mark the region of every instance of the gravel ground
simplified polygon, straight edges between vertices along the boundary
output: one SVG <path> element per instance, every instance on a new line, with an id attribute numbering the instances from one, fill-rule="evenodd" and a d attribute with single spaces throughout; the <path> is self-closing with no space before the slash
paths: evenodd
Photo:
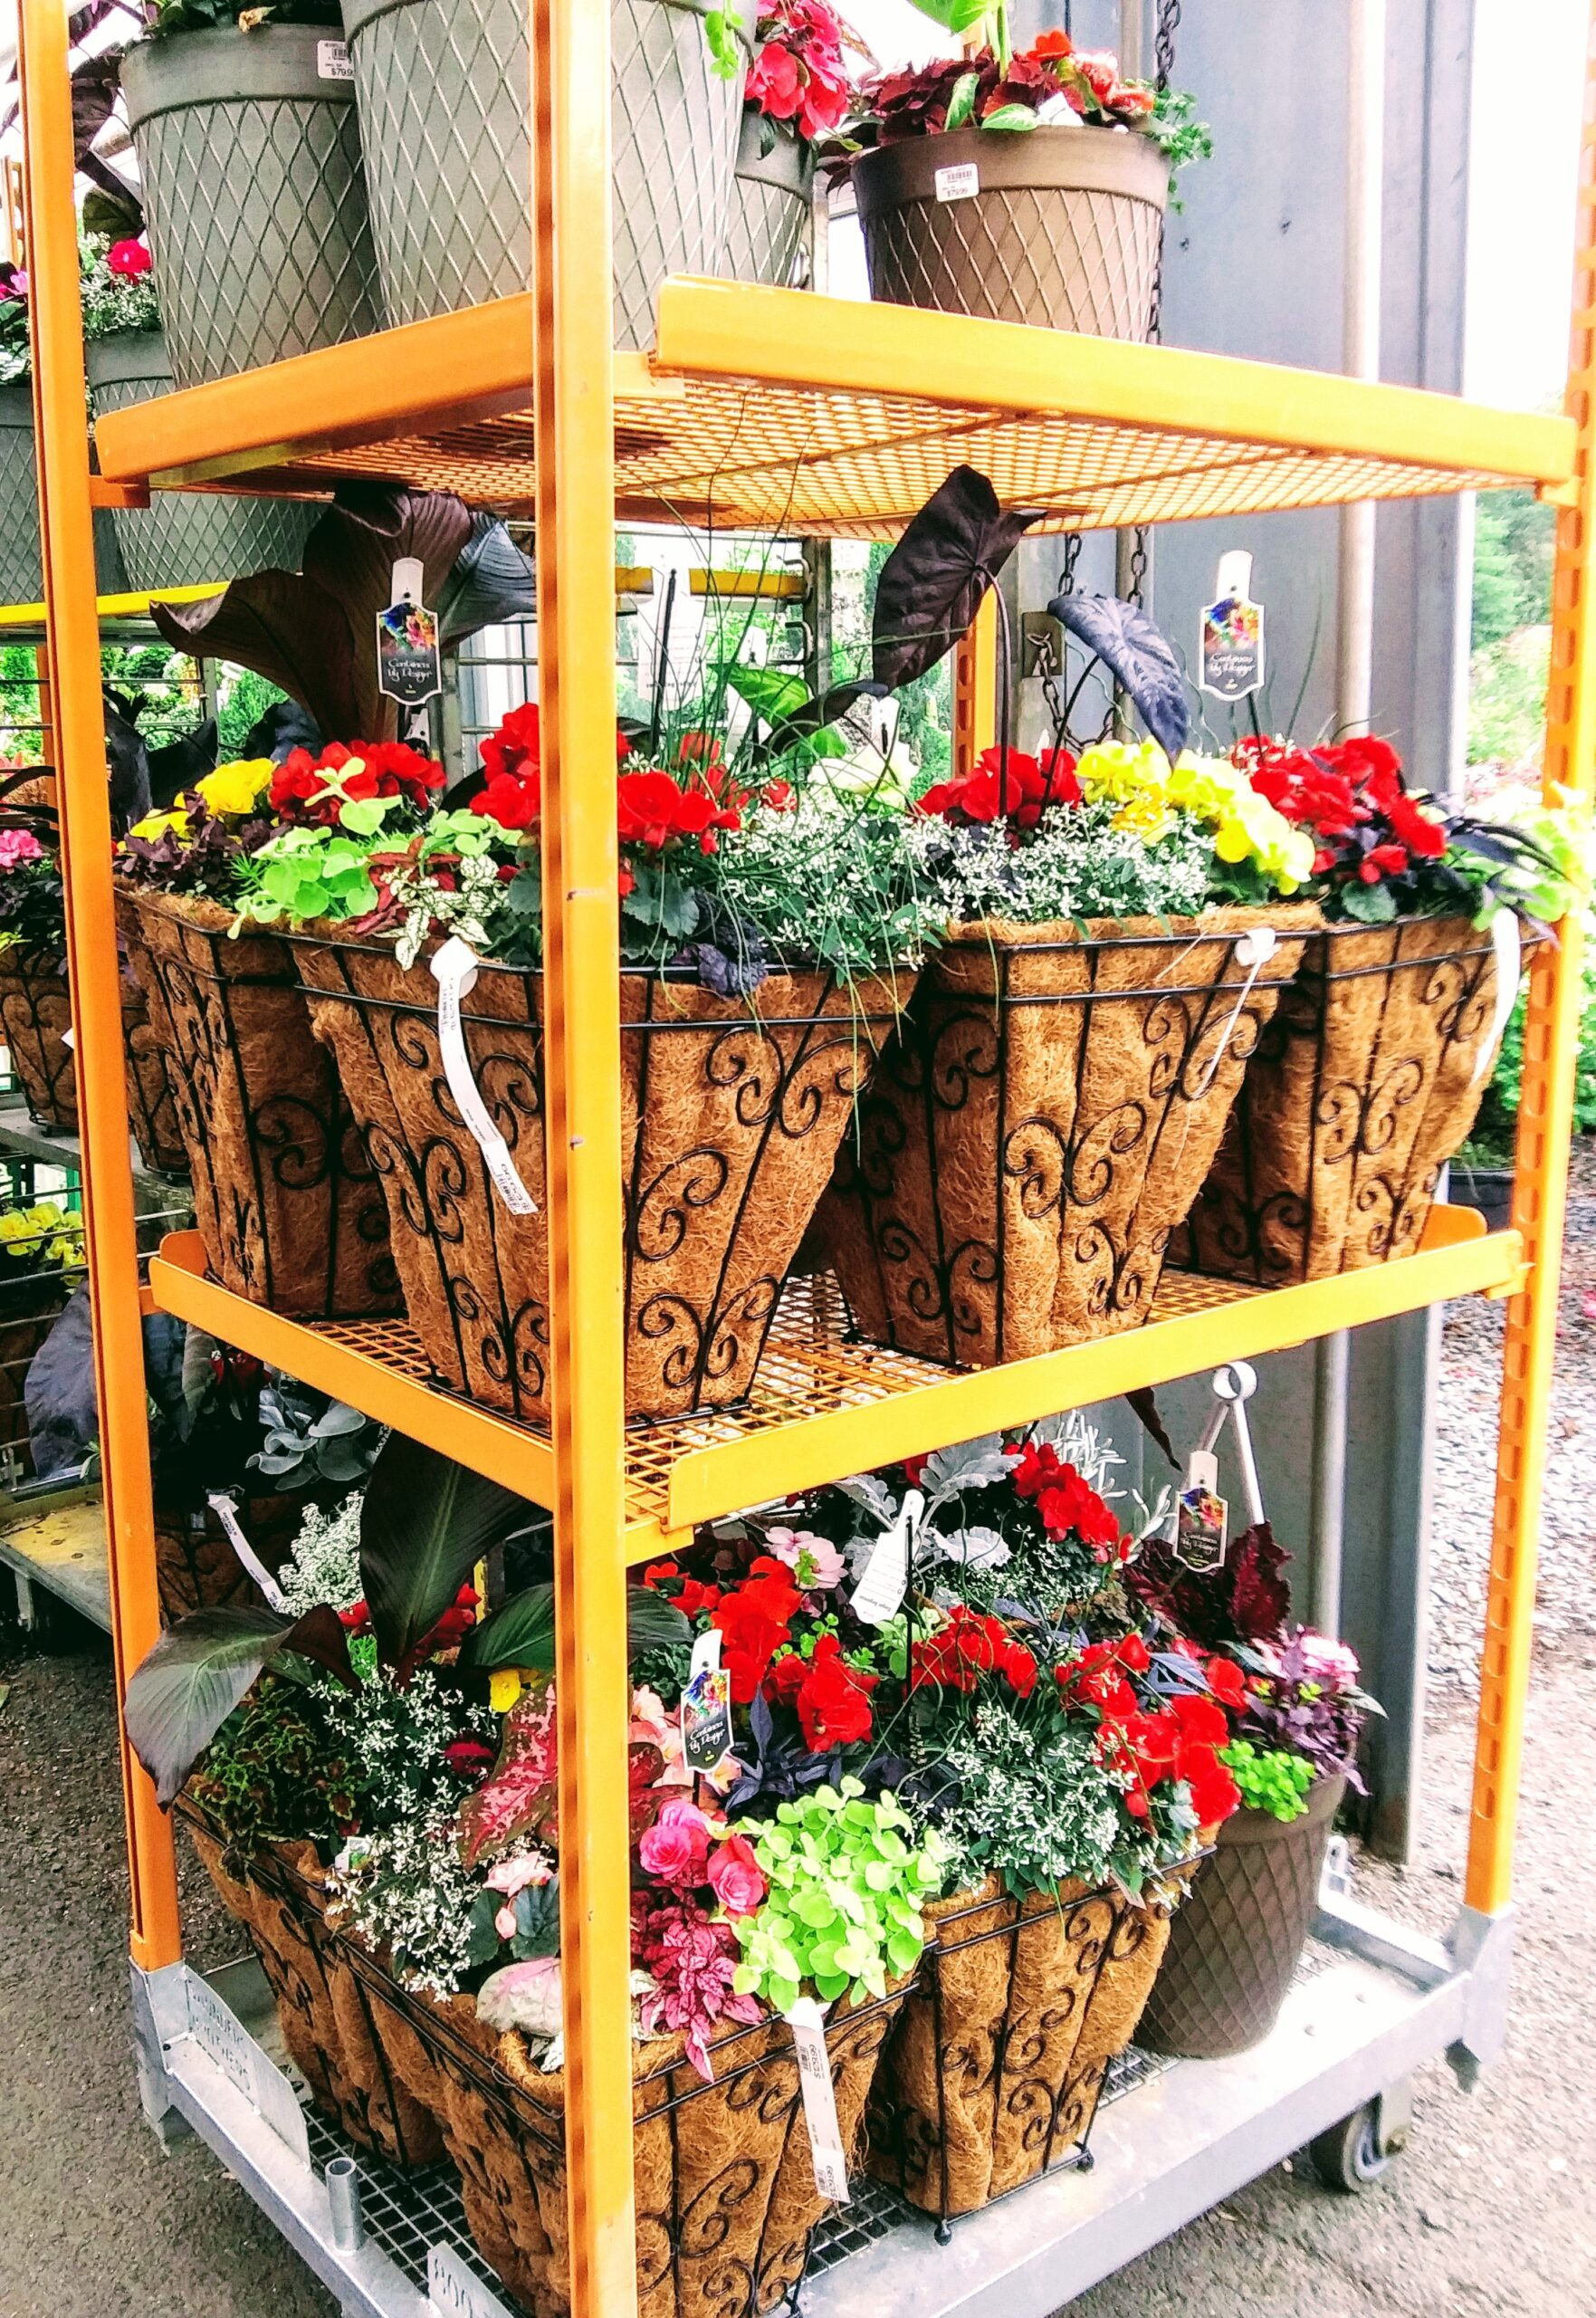
<path id="1" fill-rule="evenodd" d="M 1596 2169 L 1596 2027 L 1589 2000 L 1589 1935 L 1568 1899 L 1569 1797 L 1596 1786 L 1596 1583 L 1588 1552 L 1590 1482 L 1596 1470 L 1596 1157 L 1582 1154 L 1571 1221 L 1546 1511 L 1537 1675 L 1529 1730 L 1520 1849 L 1522 1928 L 1508 2052 L 1477 2093 L 1466 2098 L 1439 2063 L 1419 2079 L 1412 2145 L 1382 2182 L 1355 2202 L 1323 2193 L 1300 2162 L 1276 2170 L 1071 2307 L 1082 2318 L 1132 2318 L 1179 2311 L 1200 2318 L 1590 2318 L 1596 2306 L 1596 2217 L 1585 2188 Z M 126 2016 L 126 1899 L 109 1651 L 86 1631 L 59 1655 L 27 1653 L 0 1629 L 0 2318 L 337 2318 L 336 2307 L 205 2150 L 194 2143 L 166 2158 L 139 2117 Z M 1468 1802 L 1472 1667 L 1481 1621 L 1489 1508 L 1480 1480 L 1495 1416 L 1501 1307 L 1477 1303 L 1454 1307 L 1447 1321 L 1438 1451 L 1429 1792 L 1419 1860 L 1410 1871 L 1362 1867 L 1358 1889 L 1438 1933 L 1455 1910 Z M 235 1951 L 202 1882 L 185 1879 L 190 1958 L 203 1968 Z"/>

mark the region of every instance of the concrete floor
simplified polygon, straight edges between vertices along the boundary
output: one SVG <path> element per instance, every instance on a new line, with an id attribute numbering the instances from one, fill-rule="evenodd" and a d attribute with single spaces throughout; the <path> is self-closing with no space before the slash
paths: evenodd
<path id="1" fill-rule="evenodd" d="M 8 1690 L 0 1721 L 0 2318 L 336 2318 L 335 2306 L 202 2146 L 165 2158 L 139 2116 L 130 2063 L 125 1989 L 125 1888 L 108 1652 L 88 1639 L 78 1651 L 0 1662 Z M 1588 1796 L 1596 1778 L 1596 1643 L 1565 1635 L 1539 1666 L 1521 1842 L 1523 1924 L 1509 2054 L 1478 2093 L 1466 2099 L 1439 2064 L 1420 2083 L 1413 2143 L 1383 2182 L 1356 2200 L 1326 2196 L 1299 2170 L 1281 2168 L 1073 2306 L 1079 2318 L 1140 2318 L 1171 2311 L 1227 2318 L 1476 2318 L 1476 2313 L 1586 2318 L 1596 2310 L 1596 2214 L 1588 2188 L 1596 2166 L 1596 2050 L 1582 1869 L 1589 1848 Z M 1466 1700 L 1445 1699 L 1433 1735 L 1429 1819 L 1419 1864 L 1366 1873 L 1360 1886 L 1434 1930 L 1444 1930 L 1457 1896 L 1471 1733 Z M 234 1949 L 200 1888 L 192 1893 L 195 1961 L 213 1963 Z"/>

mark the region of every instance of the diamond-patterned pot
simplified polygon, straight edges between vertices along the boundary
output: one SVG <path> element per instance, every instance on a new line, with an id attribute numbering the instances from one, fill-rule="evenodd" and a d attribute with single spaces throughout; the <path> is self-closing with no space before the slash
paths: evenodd
<path id="1" fill-rule="evenodd" d="M 31 384 L 25 381 L 0 387 L 0 604 L 26 605 L 41 602 L 43 593 Z M 121 592 L 127 584 L 114 532 L 104 511 L 96 511 L 93 521 L 97 586 L 102 595 Z"/>
<path id="2" fill-rule="evenodd" d="M 751 107 L 744 114 L 731 190 L 724 248 L 716 272 L 724 278 L 779 287 L 809 287 L 813 270 L 813 149 L 806 141 L 779 131 L 769 153 L 760 151 L 761 115 Z"/>
<path id="3" fill-rule="evenodd" d="M 1196 1870 L 1186 1902 L 1172 1920 L 1169 1948 L 1138 2029 L 1137 2043 L 1152 2051 L 1187 2057 L 1221 2057 L 1247 2050 L 1268 2035 L 1285 2000 L 1312 1927 L 1325 1853 L 1347 1783 L 1343 1777 L 1320 1777 L 1310 1790 L 1307 1813 L 1284 1824 L 1264 1810 L 1242 1809 L 1219 1827 L 1214 1852 Z"/>
<path id="4" fill-rule="evenodd" d="M 391 323 L 407 322 L 525 291 L 530 272 L 530 63 L 525 0 L 343 0 L 343 21 L 355 72 L 383 297 Z M 721 257 L 741 114 L 741 81 L 715 78 L 699 15 L 657 0 L 612 0 L 615 341 L 630 349 L 652 343 L 655 291 L 669 273 L 712 273 Z"/>
<path id="5" fill-rule="evenodd" d="M 112 518 L 129 588 L 138 591 L 230 580 L 270 567 L 297 571 L 306 538 L 320 509 L 318 503 L 213 493 L 155 493 L 148 510 L 113 510 Z M 85 349 L 91 407 L 96 418 L 174 389 L 162 333 L 129 331 L 93 340 Z"/>
<path id="6" fill-rule="evenodd" d="M 173 376 L 180 388 L 196 385 L 372 331 L 381 324 L 353 90 L 339 43 L 320 26 L 270 24 L 244 34 L 230 27 L 139 41 L 122 61 L 122 83 L 141 179 L 157 289 Z"/>
<path id="7" fill-rule="evenodd" d="M 1170 170 L 1159 147 L 1141 133 L 1102 128 L 1043 126 L 1022 135 L 968 129 L 907 139 L 860 155 L 854 167 L 854 182 L 874 300 L 1129 340 L 1148 339 Z"/>

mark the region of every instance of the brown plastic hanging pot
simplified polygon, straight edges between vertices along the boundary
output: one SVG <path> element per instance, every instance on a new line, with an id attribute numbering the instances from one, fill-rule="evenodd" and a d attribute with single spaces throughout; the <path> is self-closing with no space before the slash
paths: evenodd
<path id="1" fill-rule="evenodd" d="M 1138 342 L 1149 338 L 1171 167 L 1158 145 L 1141 132 L 1099 127 L 1042 125 L 1026 133 L 970 129 L 903 139 L 858 156 L 852 173 L 874 300 Z"/>

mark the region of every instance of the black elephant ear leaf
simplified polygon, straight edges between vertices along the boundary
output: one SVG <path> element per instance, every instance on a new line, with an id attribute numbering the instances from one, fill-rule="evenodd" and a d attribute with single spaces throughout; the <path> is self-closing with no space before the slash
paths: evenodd
<path id="1" fill-rule="evenodd" d="M 481 512 L 473 516 L 473 528 L 438 592 L 436 608 L 443 649 L 451 650 L 485 627 L 536 616 L 535 569 L 500 520 Z"/>
<path id="2" fill-rule="evenodd" d="M 347 1633 L 335 1611 L 320 1604 L 295 1622 L 263 1609 L 211 1609 L 188 1616 L 163 1634 L 129 1680 L 123 1716 L 129 1743 L 154 1781 L 162 1808 L 169 1806 L 224 1723 L 264 1669 L 288 1650 L 315 1661 L 351 1688 L 358 1687 L 349 1662 Z"/>
<path id="3" fill-rule="evenodd" d="M 843 683 L 804 701 L 797 710 L 774 726 L 767 744 L 771 754 L 779 754 L 841 720 L 862 698 L 883 699 L 890 696 L 888 685 L 873 679 L 861 679 Z"/>
<path id="4" fill-rule="evenodd" d="M 873 671 L 877 681 L 894 690 L 928 672 L 948 653 L 974 619 L 988 589 L 1000 573 L 1026 530 L 1040 519 L 1041 511 L 1003 511 L 989 479 L 968 465 L 958 467 L 907 525 L 879 574 L 873 622 Z"/>
<path id="5" fill-rule="evenodd" d="M 1139 608 L 1113 597 L 1070 592 L 1052 599 L 1047 610 L 1106 665 L 1138 710 L 1148 731 L 1172 762 L 1186 746 L 1190 730 L 1190 710 L 1185 681 L 1172 647 L 1151 618 Z"/>

